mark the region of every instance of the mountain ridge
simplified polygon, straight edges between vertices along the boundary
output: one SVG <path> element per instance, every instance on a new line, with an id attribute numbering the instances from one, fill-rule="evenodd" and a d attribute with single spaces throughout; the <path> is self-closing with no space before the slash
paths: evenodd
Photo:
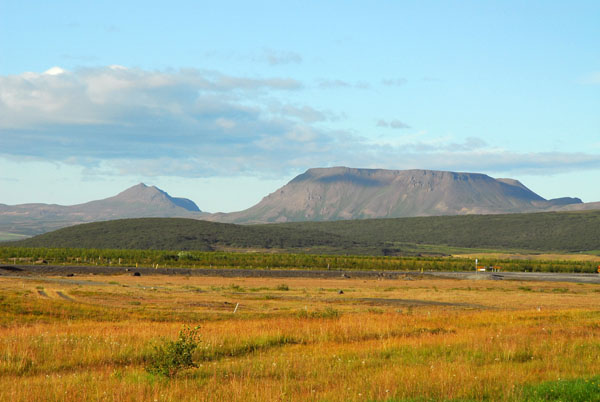
<path id="1" fill-rule="evenodd" d="M 64 227 L 82 223 L 128 218 L 153 217 L 190 217 L 197 218 L 203 214 L 193 201 L 183 198 L 172 197 L 167 193 L 154 186 L 148 186 L 143 183 L 139 183 L 112 197 L 68 206 L 53 204 L 33 203 L 10 206 L 0 203 L 0 232 L 31 235 L 39 234 Z"/>
<path id="2" fill-rule="evenodd" d="M 129 188 L 112 197 L 69 206 L 53 204 L 30 203 L 11 206 L 0 204 L 0 233 L 34 235 L 81 223 L 129 218 L 174 217 L 198 219 L 217 222 L 247 224 L 413 217 L 425 216 L 522 213 L 526 212 L 571 211 L 600 209 L 600 203 L 583 203 L 579 198 L 565 197 L 547 200 L 532 191 L 519 181 L 511 178 L 496 179 L 484 174 L 416 169 L 399 170 L 349 168 L 340 166 L 331 168 L 312 168 L 290 180 L 287 184 L 266 196 L 257 204 L 241 211 L 226 213 L 203 213 L 194 202 L 185 198 L 173 197 L 159 188 L 140 183 Z"/>
<path id="3" fill-rule="evenodd" d="M 536 212 L 546 211 L 561 206 L 581 203 L 581 199 L 566 197 L 554 200 L 547 200 L 533 192 L 516 179 L 495 179 L 485 174 L 414 169 L 408 170 L 364 169 L 341 167 L 328 168 L 313 168 L 297 176 L 284 186 L 263 198 L 259 203 L 245 210 L 226 214 L 213 214 L 205 219 L 233 223 L 247 223 L 337 220 L 449 215 Z"/>

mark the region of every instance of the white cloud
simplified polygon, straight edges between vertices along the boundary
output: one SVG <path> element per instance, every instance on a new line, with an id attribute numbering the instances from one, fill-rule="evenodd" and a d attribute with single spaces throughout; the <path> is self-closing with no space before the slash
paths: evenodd
<path id="1" fill-rule="evenodd" d="M 394 145 L 380 141 L 369 146 L 363 146 L 364 150 L 369 150 L 370 154 L 366 152 L 357 156 L 354 166 L 379 167 L 394 169 L 427 169 L 472 172 L 493 173 L 507 173 L 515 175 L 550 175 L 567 172 L 600 169 L 600 155 L 589 153 L 536 152 L 517 152 L 503 149 L 489 145 L 482 139 L 470 137 L 461 142 L 452 141 L 451 139 L 435 138 L 428 141 L 419 141 L 399 143 Z M 371 158 L 374 153 L 376 159 Z"/>
<path id="2" fill-rule="evenodd" d="M 276 77 L 259 78 L 230 76 L 213 71 L 188 70 L 166 71 L 148 71 L 117 66 L 69 71 L 51 68 L 52 73 L 29 73 L 0 77 L 0 157 L 59 162 L 83 168 L 86 174 L 188 177 L 204 177 L 246 175 L 280 177 L 311 167 L 339 165 L 396 169 L 417 168 L 486 172 L 523 172 L 541 174 L 600 168 L 600 155 L 592 153 L 522 153 L 500 149 L 478 138 L 456 139 L 434 137 L 425 131 L 407 136 L 392 135 L 389 129 L 386 138 L 373 139 L 322 128 L 320 122 L 333 120 L 332 113 L 318 110 L 310 106 L 283 102 L 277 97 L 302 88 L 303 84 L 293 79 Z M 400 120 L 379 120 L 378 126 L 400 129 L 409 126 Z"/>
<path id="3" fill-rule="evenodd" d="M 296 80 L 276 77 L 260 78 L 230 76 L 211 71 L 187 70 L 159 72 L 110 66 L 105 68 L 85 69 L 70 72 L 57 68 L 50 69 L 51 73 L 30 73 L 14 76 L 0 76 L 0 155 L 26 157 L 75 163 L 93 168 L 100 161 L 109 161 L 114 168 L 113 173 L 142 170 L 149 175 L 165 174 L 187 176 L 226 175 L 244 171 L 276 170 L 285 171 L 288 167 L 287 160 L 303 149 L 318 149 L 331 138 L 325 133 L 316 131 L 306 123 L 324 119 L 320 112 L 307 106 L 287 106 L 278 108 L 276 117 L 272 115 L 273 98 L 277 92 L 298 90 L 303 86 Z"/>
<path id="4" fill-rule="evenodd" d="M 58 75 L 63 74 L 67 71 L 59 67 L 55 66 L 45 71 L 43 74 L 50 75 Z"/>

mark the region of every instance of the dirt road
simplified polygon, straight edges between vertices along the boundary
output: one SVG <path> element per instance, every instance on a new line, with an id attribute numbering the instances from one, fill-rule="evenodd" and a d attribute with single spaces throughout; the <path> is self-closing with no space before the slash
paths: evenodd
<path id="1" fill-rule="evenodd" d="M 585 283 L 600 284 L 600 274 L 574 273 L 547 273 L 525 272 L 504 272 L 500 273 L 486 272 L 429 272 L 428 274 L 438 277 L 457 279 L 506 280 L 531 281 L 569 282 L 578 283 Z"/>
<path id="2" fill-rule="evenodd" d="M 221 268 L 206 269 L 198 268 L 149 268 L 94 266 L 33 265 L 0 265 L 0 276 L 58 276 L 95 275 L 133 275 L 137 273 L 144 276 L 149 275 L 211 276 L 232 277 L 261 277 L 284 278 L 332 278 L 399 279 L 403 278 L 408 280 L 434 277 L 452 279 L 508 280 L 529 281 L 540 281 L 590 283 L 600 284 L 600 274 L 554 273 L 509 272 L 495 273 L 451 272 L 443 272 L 431 271 L 423 273 L 411 271 L 371 271 L 349 270 L 308 270 L 276 269 L 243 269 Z"/>

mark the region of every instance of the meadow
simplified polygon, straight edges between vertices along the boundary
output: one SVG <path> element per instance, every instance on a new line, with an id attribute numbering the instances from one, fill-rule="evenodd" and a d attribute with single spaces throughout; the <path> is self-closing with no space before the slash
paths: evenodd
<path id="1" fill-rule="evenodd" d="M 0 400 L 23 401 L 135 400 L 166 401 L 192 400 L 281 401 L 313 400 L 318 401 L 533 400 L 600 400 L 600 286 L 588 284 L 405 278 L 390 280 L 282 278 L 237 278 L 166 276 L 142 276 L 10 277 L 0 274 Z M 183 368 L 170 376 L 149 371 L 160 347 L 175 340 L 182 330 L 198 327 L 199 342 L 192 355 L 195 367 Z"/>

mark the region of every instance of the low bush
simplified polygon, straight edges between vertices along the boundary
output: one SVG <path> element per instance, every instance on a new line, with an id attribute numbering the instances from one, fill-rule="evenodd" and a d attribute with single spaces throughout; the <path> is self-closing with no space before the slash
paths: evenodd
<path id="1" fill-rule="evenodd" d="M 169 377 L 173 377 L 180 370 L 197 367 L 193 360 L 193 353 L 198 347 L 200 342 L 199 327 L 192 328 L 186 327 L 179 332 L 178 339 L 174 341 L 168 340 L 159 345 L 154 345 L 154 350 L 145 369 L 150 373 Z"/>

